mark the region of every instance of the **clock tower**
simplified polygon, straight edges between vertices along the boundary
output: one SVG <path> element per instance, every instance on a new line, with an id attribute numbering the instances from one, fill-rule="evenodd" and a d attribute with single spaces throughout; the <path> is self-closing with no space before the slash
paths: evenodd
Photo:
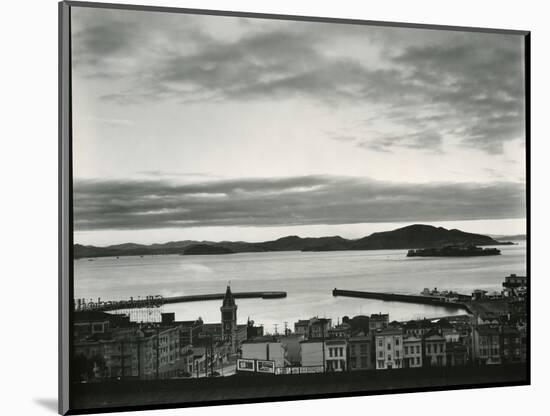
<path id="1" fill-rule="evenodd" d="M 221 308 L 221 321 L 222 329 L 221 333 L 223 341 L 231 343 L 231 348 L 233 352 L 236 351 L 236 345 L 237 315 L 237 306 L 229 285 L 228 284 Z"/>

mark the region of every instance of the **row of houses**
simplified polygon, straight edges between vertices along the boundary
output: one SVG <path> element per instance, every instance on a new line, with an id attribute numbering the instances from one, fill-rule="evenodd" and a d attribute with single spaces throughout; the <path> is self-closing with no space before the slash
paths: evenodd
<path id="1" fill-rule="evenodd" d="M 312 368 L 325 372 L 353 371 L 360 370 L 461 366 L 472 364 L 485 365 L 518 362 L 524 362 L 526 358 L 526 332 L 512 325 L 504 324 L 495 325 L 491 324 L 479 325 L 468 316 L 462 316 L 449 319 L 425 320 L 416 320 L 405 322 L 390 322 L 387 314 L 377 314 L 370 317 L 358 316 L 350 319 L 346 317 L 333 328 L 329 319 L 315 317 L 308 320 L 297 321 L 295 328 L 300 329 L 293 335 L 261 337 L 244 341 L 241 347 L 241 358 L 253 360 L 272 360 L 278 368 L 292 366 Z"/>

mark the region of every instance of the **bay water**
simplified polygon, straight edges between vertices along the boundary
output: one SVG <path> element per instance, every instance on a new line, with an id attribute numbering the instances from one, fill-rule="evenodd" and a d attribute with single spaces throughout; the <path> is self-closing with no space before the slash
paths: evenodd
<path id="1" fill-rule="evenodd" d="M 238 323 L 245 323 L 249 317 L 257 324 L 262 324 L 267 332 L 282 331 L 286 322 L 292 330 L 295 321 L 315 316 L 332 318 L 335 324 L 344 316 L 377 313 L 390 313 L 390 320 L 400 320 L 438 317 L 465 313 L 452 308 L 331 296 L 333 288 L 411 294 L 418 294 L 425 288 L 456 291 L 468 295 L 475 289 L 501 291 L 503 278 L 511 273 L 526 274 L 526 247 L 524 241 L 515 245 L 498 247 L 503 254 L 496 256 L 456 258 L 406 258 L 406 250 L 343 251 L 325 252 L 291 252 L 244 253 L 220 255 L 181 255 L 112 257 L 76 260 L 74 266 L 74 297 L 105 301 L 144 297 L 148 295 L 172 296 L 223 293 L 229 283 L 233 292 L 258 291 L 287 291 L 287 297 L 283 299 L 238 299 Z M 221 301 L 206 301 L 163 305 L 163 312 L 175 312 L 177 320 L 191 320 L 200 317 L 206 322 L 219 322 Z"/>

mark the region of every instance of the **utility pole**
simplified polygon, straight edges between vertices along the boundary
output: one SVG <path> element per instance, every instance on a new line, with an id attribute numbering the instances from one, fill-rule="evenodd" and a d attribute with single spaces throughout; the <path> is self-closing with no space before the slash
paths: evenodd
<path id="1" fill-rule="evenodd" d="M 159 377 L 159 328 L 157 325 L 156 344 L 156 378 L 158 381 Z"/>
<path id="2" fill-rule="evenodd" d="M 214 364 L 214 359 L 213 342 L 212 335 L 210 335 L 210 345 L 211 361 L 210 359 L 211 376 L 213 376 L 213 374 L 214 368 L 213 370 Z"/>
<path id="3" fill-rule="evenodd" d="M 208 347 L 205 347 L 205 366 L 204 370 L 205 372 L 205 377 L 209 376 L 208 375 Z"/>
<path id="4" fill-rule="evenodd" d="M 325 350 L 325 327 L 323 323 L 322 326 L 322 348 L 323 366 L 323 373 L 326 373 L 326 369 Z"/>
<path id="5" fill-rule="evenodd" d="M 122 380 L 124 377 L 124 343 L 121 339 L 120 345 L 121 353 L 121 373 L 120 375 Z"/>

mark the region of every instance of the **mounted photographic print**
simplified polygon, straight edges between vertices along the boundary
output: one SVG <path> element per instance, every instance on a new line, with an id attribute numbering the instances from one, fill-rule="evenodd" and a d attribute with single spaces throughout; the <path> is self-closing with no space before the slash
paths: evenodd
<path id="1" fill-rule="evenodd" d="M 60 2 L 60 413 L 82 413 L 349 396 L 529 384 L 529 32 L 323 18 L 75 2 Z"/>

